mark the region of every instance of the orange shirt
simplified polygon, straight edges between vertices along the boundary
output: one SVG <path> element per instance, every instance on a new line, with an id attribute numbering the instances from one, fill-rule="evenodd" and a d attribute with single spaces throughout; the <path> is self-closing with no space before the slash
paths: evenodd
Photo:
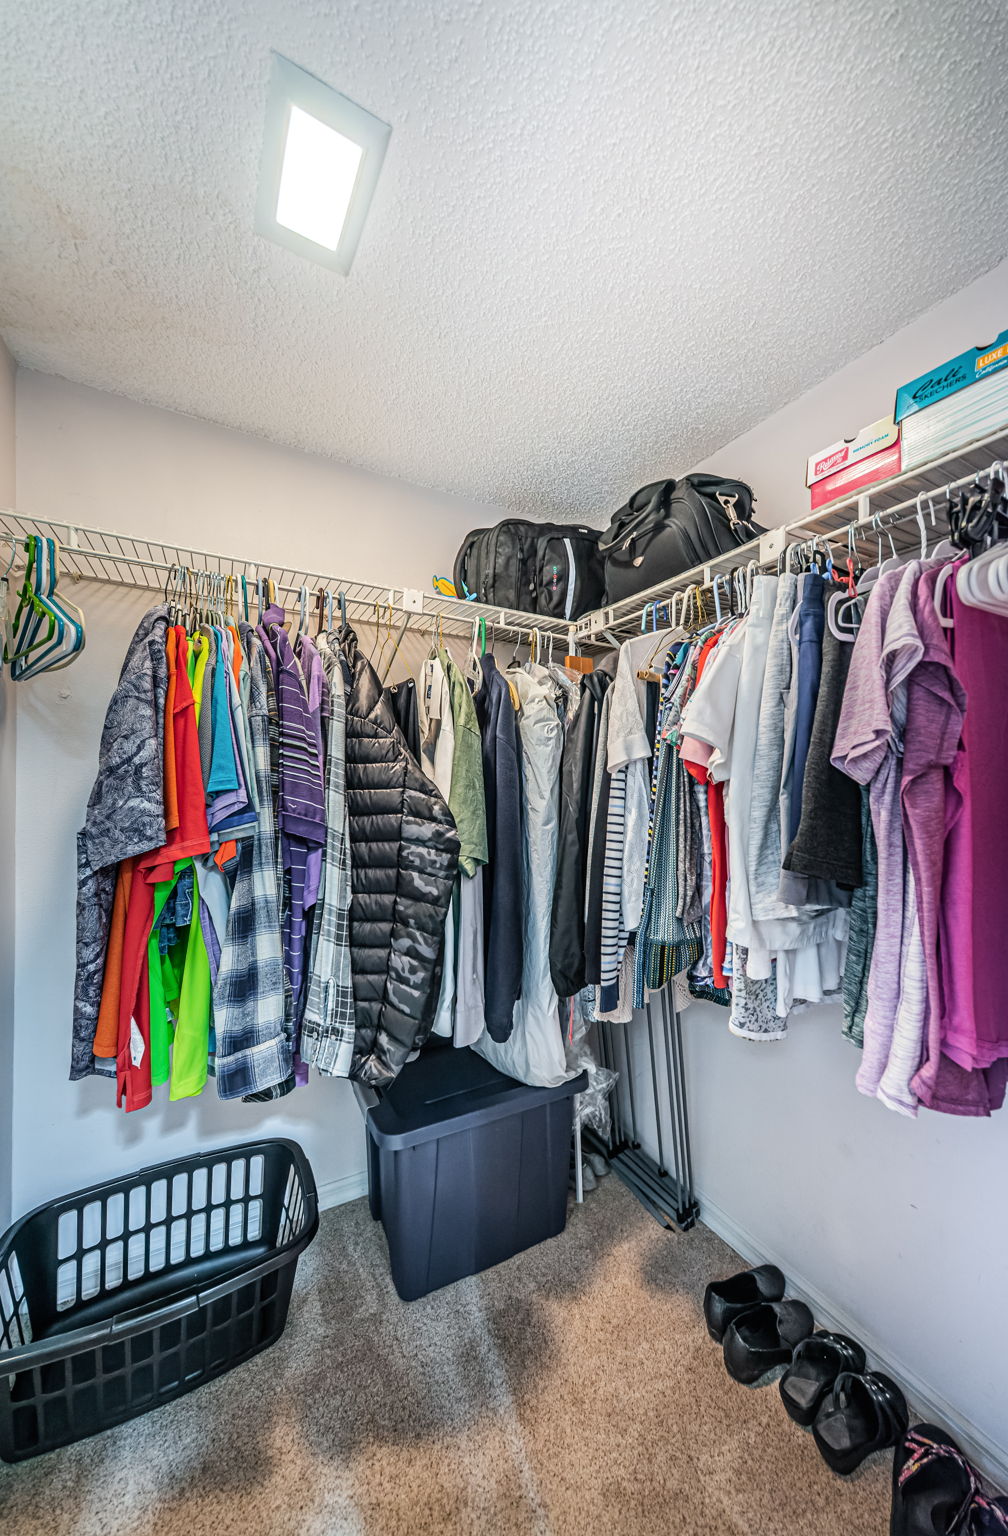
<path id="1" fill-rule="evenodd" d="M 227 627 L 232 638 L 233 646 L 232 668 L 236 687 L 238 686 L 240 678 L 240 670 L 243 652 L 237 627 L 232 621 L 228 621 Z"/>
<path id="2" fill-rule="evenodd" d="M 132 878 L 137 859 L 133 857 L 121 861 L 118 870 L 106 954 L 101 1000 L 93 1047 L 93 1056 L 103 1059 L 115 1059 L 118 1051 L 119 1010 L 120 1006 L 123 950 L 127 907 L 129 902 Z"/>

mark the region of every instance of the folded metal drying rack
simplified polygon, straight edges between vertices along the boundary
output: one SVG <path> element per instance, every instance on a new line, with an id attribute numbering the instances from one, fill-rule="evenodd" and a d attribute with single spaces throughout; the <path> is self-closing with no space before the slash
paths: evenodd
<path id="1" fill-rule="evenodd" d="M 592 1132 L 585 1133 L 590 1145 L 604 1154 L 614 1172 L 655 1219 L 668 1230 L 689 1231 L 700 1214 L 694 1188 L 681 1021 L 671 983 L 659 993 L 652 993 L 644 1010 L 649 1059 L 644 1074 L 650 1086 L 658 1155 L 657 1161 L 642 1147 L 638 1119 L 635 1062 L 632 1040 L 642 1032 L 637 1022 L 618 1024 L 609 1022 L 596 1024 L 602 1065 L 617 1073 L 617 1080 L 610 1098 L 611 1116 L 609 1136 L 604 1140 Z M 654 1008 L 661 1009 L 657 1048 Z M 663 1109 L 668 1113 L 668 1142 L 665 1133 Z"/>

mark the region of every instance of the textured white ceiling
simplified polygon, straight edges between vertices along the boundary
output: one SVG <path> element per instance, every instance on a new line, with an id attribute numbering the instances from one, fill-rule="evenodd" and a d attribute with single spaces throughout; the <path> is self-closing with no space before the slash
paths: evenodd
<path id="1" fill-rule="evenodd" d="M 683 470 L 995 263 L 1005 252 L 1007 10 L 1001 0 L 718 0 L 510 0 L 364 0 L 341 4 L 311 0 L 1 0 L 5 75 L 0 114 L 0 328 L 20 363 L 519 511 L 602 519 L 642 481 Z M 253 220 L 264 103 L 273 47 L 394 125 L 381 183 L 351 275 L 343 279 L 255 236 Z"/>

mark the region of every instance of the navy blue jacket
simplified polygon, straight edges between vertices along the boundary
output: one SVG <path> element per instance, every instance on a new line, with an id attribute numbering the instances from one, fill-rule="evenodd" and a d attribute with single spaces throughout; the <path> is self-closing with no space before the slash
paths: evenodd
<path id="1" fill-rule="evenodd" d="M 521 780 L 516 720 L 510 689 L 489 652 L 482 659 L 483 679 L 473 699 L 481 735 L 489 860 L 483 871 L 484 891 L 485 1023 L 492 1040 L 506 1041 L 512 1032 L 514 1003 L 521 994 L 523 946 Z"/>

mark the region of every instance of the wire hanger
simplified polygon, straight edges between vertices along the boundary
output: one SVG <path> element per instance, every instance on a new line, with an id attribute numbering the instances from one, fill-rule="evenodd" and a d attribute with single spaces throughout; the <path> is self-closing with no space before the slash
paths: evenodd
<path id="1" fill-rule="evenodd" d="M 372 647 L 372 663 L 380 677 L 384 677 L 387 666 L 383 672 L 386 649 L 394 640 L 392 625 L 393 610 L 390 602 L 386 605 L 385 636 L 381 636 L 382 615 L 379 605 L 375 603 L 376 623 L 375 645 L 381 639 L 377 660 L 373 659 L 374 645 Z M 388 661 L 390 665 L 395 652 L 389 654 Z"/>
<path id="2" fill-rule="evenodd" d="M 522 642 L 522 631 L 513 629 L 511 626 L 504 626 L 506 632 L 516 636 L 515 643 L 510 657 L 507 663 L 500 669 L 506 671 L 514 666 L 519 648 Z"/>

